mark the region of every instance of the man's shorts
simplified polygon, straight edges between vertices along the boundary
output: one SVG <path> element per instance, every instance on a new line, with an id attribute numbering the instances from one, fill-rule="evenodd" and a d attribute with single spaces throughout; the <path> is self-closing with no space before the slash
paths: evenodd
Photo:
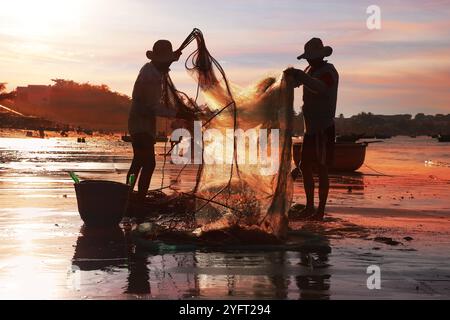
<path id="1" fill-rule="evenodd" d="M 333 164 L 334 155 L 335 139 L 335 126 L 333 125 L 323 131 L 319 133 L 315 134 L 305 134 L 303 139 L 301 163 L 303 163 L 306 165 L 325 165 L 329 167 Z"/>
<path id="2" fill-rule="evenodd" d="M 154 148 L 155 140 L 149 133 L 133 133 L 135 134 L 131 134 L 131 138 L 133 149 L 149 149 Z"/>

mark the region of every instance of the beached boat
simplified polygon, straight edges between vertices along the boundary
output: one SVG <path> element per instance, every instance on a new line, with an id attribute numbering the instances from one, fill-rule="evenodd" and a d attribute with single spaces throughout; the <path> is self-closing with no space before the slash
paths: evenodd
<path id="1" fill-rule="evenodd" d="M 359 143 L 336 142 L 335 147 L 335 151 L 333 165 L 330 169 L 333 171 L 348 172 L 356 171 L 363 165 L 365 158 L 367 143 L 363 142 Z M 299 163 L 301 159 L 301 152 L 302 142 L 294 142 L 293 145 L 293 156 L 295 163 Z"/>
<path id="2" fill-rule="evenodd" d="M 353 143 L 360 139 L 361 139 L 365 136 L 362 134 L 351 134 L 347 135 L 337 135 L 336 138 L 336 142 L 349 142 Z"/>

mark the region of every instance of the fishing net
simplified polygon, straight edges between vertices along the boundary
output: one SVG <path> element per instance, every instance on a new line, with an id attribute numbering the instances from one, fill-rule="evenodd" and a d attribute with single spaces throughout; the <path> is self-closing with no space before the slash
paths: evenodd
<path id="1" fill-rule="evenodd" d="M 179 49 L 183 49 L 195 39 L 198 47 L 187 59 L 186 68 L 198 84 L 198 92 L 202 93 L 211 116 L 202 121 L 202 137 L 195 142 L 201 147 L 201 162 L 199 166 L 195 188 L 192 193 L 195 199 L 195 218 L 198 228 L 195 232 L 199 234 L 233 228 L 248 230 L 257 230 L 281 238 L 285 236 L 287 229 L 287 215 L 292 197 L 292 179 L 290 175 L 291 161 L 291 140 L 293 104 L 293 88 L 287 84 L 283 75 L 276 77 L 267 77 L 248 87 L 242 88 L 229 82 L 222 67 L 209 53 L 202 34 L 199 29 L 195 29 Z M 187 109 L 199 110 L 195 102 L 179 93 L 170 81 L 169 86 L 170 96 Z"/>

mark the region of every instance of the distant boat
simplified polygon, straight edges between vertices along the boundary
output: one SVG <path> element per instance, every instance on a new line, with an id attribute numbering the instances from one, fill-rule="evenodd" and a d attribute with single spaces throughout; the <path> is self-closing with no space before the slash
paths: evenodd
<path id="1" fill-rule="evenodd" d="M 378 139 L 388 139 L 392 138 L 392 135 L 379 134 L 375 134 L 375 138 Z"/>
<path id="2" fill-rule="evenodd" d="M 168 141 L 168 137 L 166 136 L 160 135 L 156 137 L 156 142 L 166 142 Z M 121 138 L 122 141 L 127 142 L 132 142 L 132 139 L 130 135 L 122 135 Z"/>
<path id="3" fill-rule="evenodd" d="M 122 141 L 127 142 L 132 142 L 131 136 L 129 135 L 122 135 L 121 138 Z"/>
<path id="4" fill-rule="evenodd" d="M 444 135 L 439 134 L 438 137 L 437 136 L 439 142 L 450 142 L 450 134 Z"/>
<path id="5" fill-rule="evenodd" d="M 364 142 L 359 143 L 337 142 L 335 144 L 335 150 L 333 164 L 330 169 L 331 171 L 344 172 L 352 172 L 358 170 L 363 164 L 365 159 L 366 149 L 368 143 Z M 293 145 L 293 157 L 296 164 L 300 163 L 301 157 L 301 152 L 302 142 L 294 142 Z"/>

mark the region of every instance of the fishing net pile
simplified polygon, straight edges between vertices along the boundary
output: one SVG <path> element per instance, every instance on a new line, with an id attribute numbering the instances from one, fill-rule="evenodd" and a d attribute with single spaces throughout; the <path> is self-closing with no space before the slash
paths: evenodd
<path id="1" fill-rule="evenodd" d="M 267 77 L 248 87 L 242 88 L 229 82 L 222 67 L 209 53 L 202 34 L 197 28 L 192 32 L 179 49 L 183 49 L 195 39 L 198 47 L 187 59 L 186 68 L 198 84 L 198 90 L 204 97 L 209 113 L 207 118 L 201 116 L 203 137 L 195 143 L 200 144 L 202 162 L 199 166 L 195 188 L 192 192 L 196 234 L 200 235 L 215 231 L 235 229 L 260 232 L 282 239 L 287 231 L 287 213 L 290 207 L 292 197 L 291 158 L 291 140 L 293 104 L 293 88 L 288 86 L 283 74 L 277 77 Z M 168 88 L 170 98 L 185 108 L 198 112 L 199 108 L 194 101 L 178 91 L 170 81 Z"/>

